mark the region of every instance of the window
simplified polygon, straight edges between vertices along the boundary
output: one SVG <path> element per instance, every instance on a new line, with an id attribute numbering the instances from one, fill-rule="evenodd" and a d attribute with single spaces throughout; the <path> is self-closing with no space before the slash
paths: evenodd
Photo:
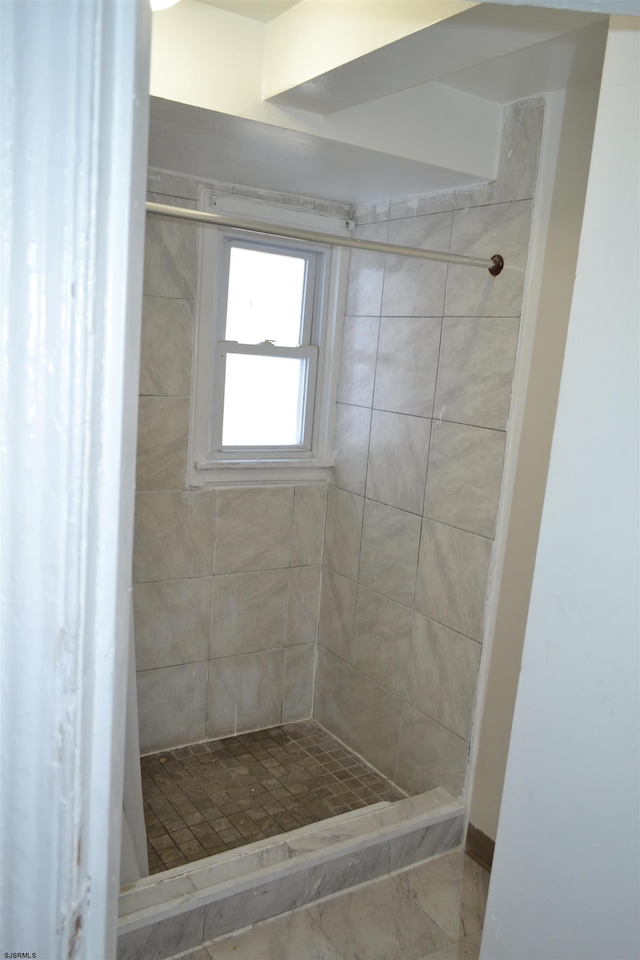
<path id="1" fill-rule="evenodd" d="M 322 479 L 332 465 L 332 432 L 336 379 L 335 356 L 344 287 L 344 253 L 330 246 L 219 227 L 202 228 L 196 319 L 197 332 L 194 395 L 190 444 L 191 482 L 192 486 L 290 482 Z M 218 197 L 206 190 L 201 206 L 254 221 L 263 220 L 325 233 L 347 232 L 348 221 L 238 198 Z"/>

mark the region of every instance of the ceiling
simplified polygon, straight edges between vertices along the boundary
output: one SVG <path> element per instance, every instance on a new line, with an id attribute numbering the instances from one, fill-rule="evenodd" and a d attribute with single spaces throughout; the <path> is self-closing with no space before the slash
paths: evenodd
<path id="1" fill-rule="evenodd" d="M 266 23 L 274 19 L 296 4 L 300 0 L 199 0 L 199 2 L 258 21 Z"/>
<path id="2" fill-rule="evenodd" d="M 397 149 L 397 142 L 384 134 L 383 108 L 395 110 L 393 97 L 437 88 L 441 99 L 469 96 L 476 112 L 489 100 L 497 106 L 595 78 L 599 72 L 606 18 L 549 11 L 544 31 L 532 32 L 526 8 L 499 18 L 499 26 L 479 20 L 492 16 L 492 4 L 481 4 L 466 17 L 470 23 L 463 28 L 463 20 L 417 34 L 325 74 L 323 84 L 303 83 L 286 95 L 279 116 L 286 120 L 286 107 L 295 107 L 290 116 L 308 118 L 297 129 L 235 114 L 224 107 L 208 109 L 168 92 L 151 98 L 149 165 L 205 179 L 224 181 L 349 203 L 443 191 L 484 181 L 469 167 L 446 167 L 428 150 L 417 159 Z M 265 22 L 296 4 L 285 0 L 199 0 L 195 7 L 205 4 Z M 455 121 L 446 115 L 439 125 L 427 112 L 419 120 L 430 144 L 452 137 Z M 360 147 L 347 133 L 373 114 L 382 133 L 375 144 Z M 562 31 L 557 27 L 563 17 L 575 18 L 575 28 Z M 384 96 L 384 84 L 391 82 L 399 93 Z M 324 97 L 324 108 L 317 111 L 311 101 Z M 374 96 L 363 104 L 360 91 L 368 91 Z M 334 136 L 341 124 L 348 130 L 342 138 Z M 467 138 L 462 147 L 468 155 L 473 145 Z M 436 74 L 430 80 L 422 76 L 424 68 Z M 225 73 L 225 86 L 234 82 Z"/>

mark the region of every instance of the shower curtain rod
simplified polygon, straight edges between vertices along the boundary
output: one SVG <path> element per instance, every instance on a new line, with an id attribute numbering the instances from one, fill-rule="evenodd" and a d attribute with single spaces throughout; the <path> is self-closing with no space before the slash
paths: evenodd
<path id="1" fill-rule="evenodd" d="M 498 276 L 504 267 L 503 257 L 497 253 L 489 259 L 483 259 L 401 245 L 351 238 L 307 230 L 268 224 L 264 222 L 184 208 L 148 201 L 146 205 L 146 212 L 156 215 L 197 222 L 203 225 L 222 226 L 286 238 L 317 242 L 350 248 L 451 263 L 487 269 L 492 276 Z"/>

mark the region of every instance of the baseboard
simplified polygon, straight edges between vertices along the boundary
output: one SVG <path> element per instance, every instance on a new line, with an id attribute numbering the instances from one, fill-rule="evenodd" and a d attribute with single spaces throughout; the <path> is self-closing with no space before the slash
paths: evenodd
<path id="1" fill-rule="evenodd" d="M 489 872 L 491 871 L 494 852 L 495 842 L 471 823 L 469 823 L 465 845 L 465 851 L 469 857 Z"/>

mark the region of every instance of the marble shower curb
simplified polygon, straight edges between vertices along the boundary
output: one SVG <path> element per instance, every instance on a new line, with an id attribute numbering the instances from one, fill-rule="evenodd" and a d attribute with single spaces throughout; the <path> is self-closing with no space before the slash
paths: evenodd
<path id="1" fill-rule="evenodd" d="M 253 844 L 142 879 L 123 888 L 119 897 L 118 960 L 162 960 L 206 942 L 353 887 L 459 846 L 463 838 L 465 807 L 439 788 L 417 796 L 392 802 L 384 802 Z"/>

